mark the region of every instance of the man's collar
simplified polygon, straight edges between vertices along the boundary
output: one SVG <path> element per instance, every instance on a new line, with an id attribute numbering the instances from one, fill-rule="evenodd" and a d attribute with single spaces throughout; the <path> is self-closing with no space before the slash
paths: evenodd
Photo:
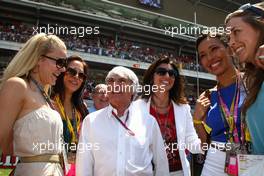
<path id="1" fill-rule="evenodd" d="M 108 116 L 111 117 L 112 115 L 112 110 L 116 115 L 117 113 L 117 109 L 116 109 L 110 104 L 109 103 L 108 110 Z M 126 115 L 128 112 L 131 106 L 131 103 L 125 111 L 123 115 L 123 116 L 120 117 L 126 116 Z"/>

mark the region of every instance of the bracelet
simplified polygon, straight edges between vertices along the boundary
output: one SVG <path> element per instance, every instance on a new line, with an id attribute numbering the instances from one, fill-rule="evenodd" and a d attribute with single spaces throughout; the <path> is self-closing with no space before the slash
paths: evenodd
<path id="1" fill-rule="evenodd" d="M 202 124 L 205 123 L 201 120 L 199 120 L 193 119 L 194 124 Z"/>
<path id="2" fill-rule="evenodd" d="M 212 130 L 213 129 L 209 127 L 204 121 L 200 120 L 193 119 L 194 124 L 198 125 L 202 124 L 204 127 L 207 133 L 210 134 Z"/>

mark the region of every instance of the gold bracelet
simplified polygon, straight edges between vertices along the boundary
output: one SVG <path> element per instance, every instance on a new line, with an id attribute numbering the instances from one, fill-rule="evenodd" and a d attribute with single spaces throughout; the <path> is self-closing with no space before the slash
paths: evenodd
<path id="1" fill-rule="evenodd" d="M 207 133 L 210 134 L 212 130 L 213 129 L 209 127 L 204 121 L 200 120 L 193 119 L 194 124 L 199 125 L 201 125 L 201 123 L 204 127 Z"/>
<path id="2" fill-rule="evenodd" d="M 200 120 L 193 119 L 194 124 L 203 124 L 203 122 L 204 121 Z"/>

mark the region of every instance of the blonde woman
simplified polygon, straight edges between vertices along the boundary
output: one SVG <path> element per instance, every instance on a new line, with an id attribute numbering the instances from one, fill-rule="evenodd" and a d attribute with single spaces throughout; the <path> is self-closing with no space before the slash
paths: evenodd
<path id="1" fill-rule="evenodd" d="M 0 96 L 0 146 L 4 153 L 12 153 L 12 148 L 15 155 L 20 157 L 20 161 L 16 167 L 14 175 L 24 176 L 33 175 L 49 175 L 60 176 L 64 174 L 60 164 L 61 160 L 59 156 L 62 150 L 62 143 L 61 138 L 63 131 L 63 125 L 59 113 L 52 109 L 52 104 L 46 91 L 49 86 L 54 85 L 59 75 L 65 71 L 66 59 L 66 48 L 64 43 L 55 35 L 37 34 L 27 41 L 8 66 L 5 71 L 1 81 Z"/>

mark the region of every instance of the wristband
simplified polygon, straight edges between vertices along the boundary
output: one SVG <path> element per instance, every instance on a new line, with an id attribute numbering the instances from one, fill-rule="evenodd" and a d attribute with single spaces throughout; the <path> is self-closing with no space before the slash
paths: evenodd
<path id="1" fill-rule="evenodd" d="M 207 133 L 210 134 L 212 130 L 213 129 L 209 127 L 204 121 L 200 120 L 193 119 L 194 124 L 198 125 L 202 124 L 204 127 Z"/>

